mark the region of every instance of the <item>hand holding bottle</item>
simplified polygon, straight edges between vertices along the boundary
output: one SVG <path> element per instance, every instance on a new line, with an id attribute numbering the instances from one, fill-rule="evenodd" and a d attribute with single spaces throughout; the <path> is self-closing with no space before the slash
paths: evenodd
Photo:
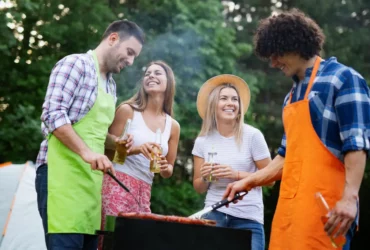
<path id="1" fill-rule="evenodd" d="M 223 178 L 231 179 L 236 180 L 238 179 L 238 171 L 235 170 L 230 167 L 232 166 L 226 165 L 219 165 L 215 164 L 213 168 L 212 175 L 218 179 Z"/>
<path id="2" fill-rule="evenodd" d="M 155 147 L 160 147 L 160 145 L 152 142 L 148 142 L 141 145 L 132 149 L 131 152 L 134 154 L 143 154 L 148 160 L 152 160 L 152 152 Z"/>
<path id="3" fill-rule="evenodd" d="M 172 170 L 169 165 L 167 160 L 165 156 L 161 155 L 160 154 L 158 163 L 160 166 L 160 173 L 163 174 L 170 173 Z"/>
<path id="4" fill-rule="evenodd" d="M 314 195 L 316 196 L 317 204 L 318 204 L 322 214 L 321 219 L 322 223 L 325 225 L 325 229 L 327 229 L 328 220 L 331 219 L 331 211 L 326 201 L 320 192 L 318 192 Z M 329 232 L 328 233 L 329 236 L 333 246 L 336 248 L 341 247 L 346 244 L 346 237 L 342 234 L 338 234 L 338 230 L 341 224 L 337 224 L 335 229 Z"/>
<path id="5" fill-rule="evenodd" d="M 161 164 L 158 162 L 162 159 L 160 157 L 162 154 L 162 149 L 161 144 L 162 134 L 160 129 L 158 128 L 156 132 L 155 141 L 155 143 L 159 146 L 153 146 L 151 152 L 150 171 L 154 173 L 160 173 L 161 170 L 160 169 Z"/>
<path id="6" fill-rule="evenodd" d="M 129 137 L 128 131 L 130 127 L 131 123 L 131 119 L 128 119 L 125 126 L 124 130 L 121 137 L 117 140 L 116 141 L 116 149 L 114 157 L 113 162 L 120 164 L 124 164 L 124 162 L 127 156 L 127 154 L 132 145 L 132 136 L 129 142 Z"/>
<path id="7" fill-rule="evenodd" d="M 200 172 L 203 180 L 206 182 L 207 182 L 207 176 L 208 178 L 211 174 L 212 169 L 214 164 L 212 165 L 211 163 L 205 162 L 201 165 L 200 170 Z"/>
<path id="8" fill-rule="evenodd" d="M 214 152 L 212 146 L 212 152 L 208 152 L 208 158 L 207 162 L 210 166 L 211 170 L 208 176 L 206 176 L 204 180 L 207 182 L 213 182 L 217 181 L 217 179 L 214 175 L 213 177 L 214 166 L 219 165 L 217 161 L 217 152 Z"/>
<path id="9" fill-rule="evenodd" d="M 123 139 L 119 137 L 117 137 L 115 141 L 116 145 L 119 144 L 124 144 L 127 149 L 127 153 L 129 153 L 131 151 L 133 144 L 134 140 L 132 139 L 134 138 L 133 135 L 129 134 L 127 134 L 127 139 Z M 119 150 L 118 148 L 117 150 Z"/>

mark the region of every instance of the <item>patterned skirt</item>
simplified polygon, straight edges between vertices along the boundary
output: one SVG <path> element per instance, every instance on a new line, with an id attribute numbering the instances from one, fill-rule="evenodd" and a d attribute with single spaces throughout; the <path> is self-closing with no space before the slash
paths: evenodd
<path id="1" fill-rule="evenodd" d="M 132 212 L 149 213 L 151 212 L 150 207 L 151 185 L 143 181 L 139 180 L 124 173 L 116 171 L 116 175 L 117 179 L 121 181 L 130 191 L 130 193 L 128 193 L 120 186 L 108 175 L 104 175 L 102 191 L 102 218 L 101 229 L 103 230 L 105 223 L 105 219 L 106 215 L 110 215 L 117 216 L 121 212 Z M 99 249 L 102 249 L 102 243 L 103 242 L 99 241 Z"/>

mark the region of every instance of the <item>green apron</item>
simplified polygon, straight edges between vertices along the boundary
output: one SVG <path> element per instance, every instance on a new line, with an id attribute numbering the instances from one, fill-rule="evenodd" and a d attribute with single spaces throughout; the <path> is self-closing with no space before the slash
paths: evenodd
<path id="1" fill-rule="evenodd" d="M 96 170 L 92 170 L 89 164 L 83 161 L 81 157 L 69 149 L 53 135 L 50 135 L 48 142 L 48 194 L 47 206 L 48 226 L 48 233 L 68 233 L 95 234 L 95 230 L 99 230 L 101 222 L 101 192 L 103 176 L 103 172 Z M 98 92 L 96 100 L 90 111 L 79 121 L 72 126 L 75 131 L 92 151 L 98 153 L 104 154 L 104 146 L 108 129 L 113 120 L 115 111 L 115 101 L 113 96 L 104 91 L 101 81 L 98 63 L 95 51 L 92 52 L 94 58 L 98 85 Z"/>

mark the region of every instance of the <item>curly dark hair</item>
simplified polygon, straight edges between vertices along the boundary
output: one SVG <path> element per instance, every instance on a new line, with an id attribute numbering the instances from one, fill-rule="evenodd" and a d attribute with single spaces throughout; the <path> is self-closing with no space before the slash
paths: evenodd
<path id="1" fill-rule="evenodd" d="M 254 36 L 255 54 L 262 59 L 268 59 L 272 56 L 282 56 L 286 53 L 297 53 L 303 58 L 307 60 L 318 54 L 322 49 L 325 40 L 325 36 L 322 30 L 315 21 L 310 18 L 298 9 L 293 9 L 261 20 Z"/>

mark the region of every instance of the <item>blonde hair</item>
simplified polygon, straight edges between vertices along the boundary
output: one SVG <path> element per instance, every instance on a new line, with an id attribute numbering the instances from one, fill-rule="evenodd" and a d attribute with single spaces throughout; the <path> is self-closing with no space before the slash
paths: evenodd
<path id="1" fill-rule="evenodd" d="M 244 113 L 242 101 L 240 97 L 239 92 L 233 84 L 225 83 L 218 86 L 212 90 L 207 100 L 207 106 L 201 129 L 199 136 L 206 136 L 213 132 L 217 130 L 217 106 L 219 99 L 221 90 L 227 88 L 231 88 L 235 90 L 238 96 L 239 109 L 239 113 L 237 117 L 236 122 L 234 129 L 234 134 L 236 143 L 240 147 L 242 142 L 243 132 L 244 117 Z"/>
<path id="2" fill-rule="evenodd" d="M 167 86 L 164 95 L 163 111 L 167 114 L 173 117 L 173 107 L 175 91 L 175 79 L 174 74 L 170 66 L 164 62 L 159 60 L 151 62 L 146 66 L 146 71 L 152 65 L 157 65 L 161 66 L 164 70 L 166 74 L 167 80 Z M 120 104 L 117 108 L 118 109 L 120 105 L 126 104 L 130 105 L 133 109 L 140 112 L 144 111 L 147 105 L 148 101 L 148 95 L 145 91 L 143 84 L 143 77 L 141 80 L 141 86 L 138 92 L 134 96 Z M 144 75 L 145 75 L 145 70 Z"/>

